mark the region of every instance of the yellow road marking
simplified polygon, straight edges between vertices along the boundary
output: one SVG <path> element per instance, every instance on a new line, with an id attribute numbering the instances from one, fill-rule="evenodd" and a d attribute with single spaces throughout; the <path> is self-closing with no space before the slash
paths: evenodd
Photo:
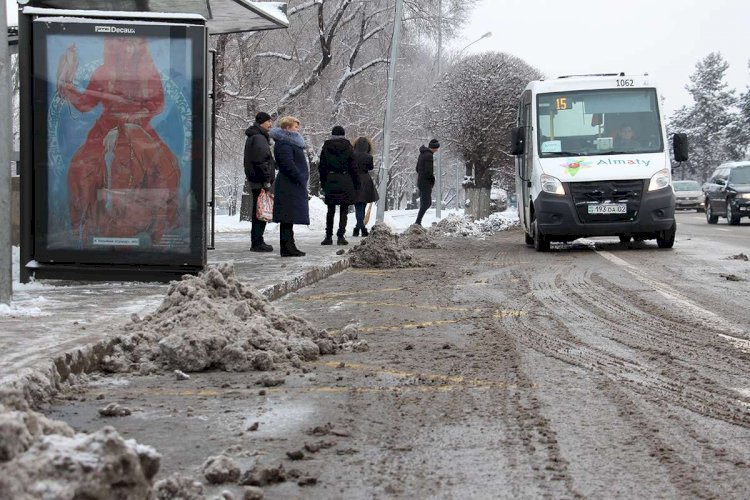
<path id="1" fill-rule="evenodd" d="M 446 320 L 437 320 L 421 322 L 410 322 L 395 326 L 383 325 L 364 327 L 359 327 L 358 332 L 365 334 L 377 332 L 390 332 L 404 330 L 418 329 L 449 324 L 454 324 L 473 320 L 478 318 L 472 316 Z M 498 319 L 510 317 L 520 317 L 529 314 L 525 311 L 519 310 L 493 310 L 492 315 L 493 319 Z M 329 335 L 339 333 L 341 329 L 326 329 Z M 484 312 L 480 309 L 475 310 L 468 309 L 464 311 Z M 382 304 L 370 304 L 376 306 Z M 443 309 L 451 310 L 449 307 Z M 436 310 L 440 310 L 439 306 Z"/>
<path id="2" fill-rule="evenodd" d="M 352 292 L 333 292 L 324 294 L 314 295 L 306 297 L 300 297 L 300 299 L 309 301 L 316 300 L 323 300 L 331 298 L 355 296 L 366 294 L 370 294 L 382 292 L 389 292 L 402 291 L 407 289 L 404 287 L 400 287 L 398 288 L 390 288 L 371 290 L 367 290 Z"/>
<path id="3" fill-rule="evenodd" d="M 435 386 L 423 385 L 381 386 L 314 386 L 292 387 L 285 386 L 281 387 L 265 388 L 267 394 L 294 393 L 319 393 L 330 394 L 353 393 L 402 392 L 447 392 L 455 390 L 466 390 L 468 384 L 445 384 Z M 137 396 L 168 397 L 209 397 L 216 398 L 241 395 L 257 395 L 259 389 L 228 389 L 220 391 L 216 390 L 186 390 L 148 389 L 139 391 Z M 497 387 L 505 387 L 509 385 L 492 382 L 469 384 L 472 388 L 479 389 Z"/>
<path id="4" fill-rule="evenodd" d="M 398 303 L 365 301 L 349 300 L 344 300 L 340 302 L 356 305 L 364 305 L 388 307 L 397 307 L 413 309 L 438 310 L 458 312 L 481 312 L 484 310 L 480 308 L 452 307 L 448 306 L 423 305 L 417 304 Z"/>
<path id="5" fill-rule="evenodd" d="M 456 376 L 452 375 L 421 373 L 391 369 L 387 369 L 363 364 L 345 362 L 343 368 L 370 372 L 387 375 L 404 378 L 416 377 L 422 380 L 428 380 L 434 382 L 443 382 L 448 385 L 452 384 L 477 386 L 478 387 L 503 386 L 508 386 L 508 383 L 487 380 L 467 378 L 463 376 Z M 318 362 L 316 364 L 328 367 L 338 368 L 342 363 L 334 361 Z"/>
<path id="6" fill-rule="evenodd" d="M 352 268 L 351 272 L 376 276 L 382 276 L 397 273 L 412 271 L 424 271 L 424 268 L 407 268 L 385 269 L 360 269 Z"/>
<path id="7" fill-rule="evenodd" d="M 384 325 L 358 328 L 358 333 L 370 333 L 382 331 L 394 331 L 425 328 L 432 326 L 438 326 L 444 324 L 453 324 L 472 319 L 471 317 L 449 320 L 439 320 L 416 323 L 406 323 L 401 325 L 393 326 Z M 340 329 L 333 329 L 327 328 L 326 330 L 329 336 L 334 335 L 340 332 Z"/>
<path id="8" fill-rule="evenodd" d="M 518 317 L 528 315 L 527 311 L 519 310 L 496 310 L 493 315 L 493 318 Z"/>

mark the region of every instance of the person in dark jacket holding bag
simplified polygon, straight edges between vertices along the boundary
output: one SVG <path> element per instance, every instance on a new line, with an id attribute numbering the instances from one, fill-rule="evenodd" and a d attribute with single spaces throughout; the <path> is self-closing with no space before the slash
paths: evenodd
<path id="1" fill-rule="evenodd" d="M 374 164 L 372 154 L 372 142 L 366 137 L 360 137 L 354 142 L 353 149 L 354 170 L 358 179 L 358 185 L 356 191 L 354 203 L 357 223 L 353 231 L 353 236 L 357 237 L 361 233 L 364 238 L 369 234 L 364 222 L 366 207 L 368 203 L 378 201 L 379 197 L 370 173 L 374 168 Z"/>
<path id="2" fill-rule="evenodd" d="M 305 252 L 300 251 L 296 246 L 293 230 L 293 224 L 300 224 L 309 225 L 308 185 L 309 175 L 309 168 L 305 152 L 305 142 L 300 132 L 300 121 L 296 118 L 287 115 L 279 121 L 280 128 L 271 128 L 269 135 L 275 141 L 274 152 L 277 166 L 279 171 L 274 186 L 274 198 L 273 221 L 280 223 L 280 253 L 281 257 L 298 256 L 304 256 Z"/>
<path id="3" fill-rule="evenodd" d="M 421 146 L 416 168 L 418 175 L 417 182 L 420 198 L 420 206 L 417 218 L 415 224 L 421 225 L 423 217 L 427 210 L 431 205 L 431 197 L 432 189 L 435 183 L 435 179 L 433 167 L 433 154 L 438 151 L 440 145 L 437 139 L 433 139 L 429 142 L 428 147 Z"/>
<path id="4" fill-rule="evenodd" d="M 254 124 L 245 131 L 246 139 L 244 151 L 244 171 L 251 188 L 252 201 L 251 251 L 258 252 L 269 252 L 273 250 L 272 246 L 264 243 L 264 233 L 267 221 L 262 221 L 257 218 L 257 206 L 258 198 L 263 190 L 269 191 L 275 178 L 275 163 L 271 152 L 268 132 L 273 124 L 271 116 L 264 112 L 260 112 L 256 115 Z"/>
<path id="5" fill-rule="evenodd" d="M 355 187 L 358 182 L 353 163 L 353 148 L 351 144 L 345 137 L 345 129 L 339 125 L 332 128 L 332 136 L 325 141 L 321 150 L 319 168 L 320 180 L 325 196 L 325 202 L 327 206 L 326 229 L 325 239 L 320 243 L 324 245 L 332 245 L 333 221 L 335 214 L 336 206 L 340 206 L 339 223 L 337 234 L 337 245 L 349 245 L 345 238 L 347 219 L 347 213 L 350 205 L 354 203 Z"/>

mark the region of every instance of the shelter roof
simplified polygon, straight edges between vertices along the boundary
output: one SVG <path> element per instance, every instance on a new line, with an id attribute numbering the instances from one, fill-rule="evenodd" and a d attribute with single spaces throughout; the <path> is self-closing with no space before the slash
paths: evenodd
<path id="1" fill-rule="evenodd" d="M 100 17 L 103 13 L 143 13 L 145 17 L 154 17 L 154 14 L 166 14 L 165 18 L 179 14 L 199 15 L 205 19 L 210 34 L 218 34 L 287 28 L 289 23 L 286 13 L 286 2 L 253 2 L 245 0 L 72 0 L 18 0 L 20 5 L 33 8 L 65 10 L 68 16 L 72 11 L 85 12 Z"/>

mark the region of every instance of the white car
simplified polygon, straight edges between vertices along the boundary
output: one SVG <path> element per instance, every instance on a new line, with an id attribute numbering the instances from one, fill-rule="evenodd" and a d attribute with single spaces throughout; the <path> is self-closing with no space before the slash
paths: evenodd
<path id="1" fill-rule="evenodd" d="M 672 182 L 676 200 L 676 209 L 695 209 L 701 213 L 705 211 L 704 194 L 699 183 L 692 180 L 681 180 Z"/>

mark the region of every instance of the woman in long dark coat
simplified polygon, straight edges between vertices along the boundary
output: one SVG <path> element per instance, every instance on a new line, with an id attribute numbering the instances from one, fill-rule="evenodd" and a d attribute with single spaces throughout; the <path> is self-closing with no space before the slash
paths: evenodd
<path id="1" fill-rule="evenodd" d="M 271 129 L 269 135 L 275 141 L 274 154 L 279 171 L 274 184 L 274 199 L 273 222 L 280 223 L 280 253 L 282 257 L 291 256 L 304 256 L 305 253 L 296 248 L 293 231 L 293 224 L 300 224 L 309 225 L 308 185 L 309 175 L 309 168 L 304 150 L 305 142 L 300 132 L 300 121 L 296 118 L 288 116 L 281 119 L 279 123 L 280 127 Z"/>
<path id="2" fill-rule="evenodd" d="M 378 201 L 379 198 L 378 193 L 370 174 L 374 167 L 371 141 L 365 137 L 359 137 L 354 143 L 354 151 L 353 155 L 354 163 L 354 169 L 358 178 L 357 189 L 355 195 L 355 213 L 357 222 L 353 232 L 353 236 L 359 236 L 360 232 L 364 238 L 369 234 L 364 222 L 365 212 L 368 203 Z"/>
<path id="3" fill-rule="evenodd" d="M 332 135 L 325 141 L 321 150 L 319 168 L 320 181 L 325 195 L 325 202 L 327 206 L 326 227 L 326 236 L 321 245 L 332 245 L 333 223 L 337 205 L 339 208 L 339 226 L 337 232 L 337 245 L 344 245 L 349 244 L 345 238 L 348 209 L 354 202 L 357 177 L 354 171 L 353 162 L 353 150 L 352 145 L 345 137 L 345 129 L 340 126 L 333 126 Z"/>

